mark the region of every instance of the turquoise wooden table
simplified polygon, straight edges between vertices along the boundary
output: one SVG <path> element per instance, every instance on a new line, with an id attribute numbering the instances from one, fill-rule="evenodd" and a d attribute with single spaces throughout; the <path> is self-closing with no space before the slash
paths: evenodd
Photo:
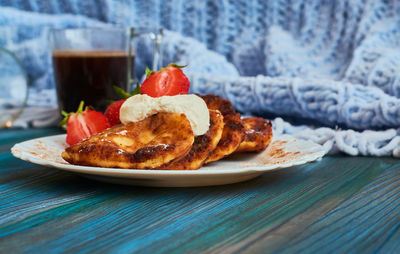
<path id="1" fill-rule="evenodd" d="M 14 143 L 33 138 L 61 133 L 60 129 L 37 129 L 33 130 L 0 130 L 0 253 L 129 253 L 133 252 L 144 253 L 314 253 L 400 253 L 400 160 L 391 158 L 367 158 L 342 156 L 326 157 L 321 161 L 265 174 L 247 182 L 222 186 L 195 188 L 150 188 L 114 185 L 89 180 L 74 174 L 25 162 L 11 156 L 10 149 Z"/>

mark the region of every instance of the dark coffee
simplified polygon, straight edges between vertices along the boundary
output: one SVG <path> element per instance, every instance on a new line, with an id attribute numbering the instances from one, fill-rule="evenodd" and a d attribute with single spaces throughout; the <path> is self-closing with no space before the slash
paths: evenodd
<path id="1" fill-rule="evenodd" d="M 57 89 L 57 94 L 60 108 L 67 112 L 74 112 L 78 107 L 81 100 L 85 101 L 85 105 L 91 105 L 98 111 L 104 112 L 108 105 L 110 100 L 119 100 L 112 87 L 117 86 L 127 91 L 128 81 L 127 82 L 128 74 L 128 60 L 127 53 L 123 51 L 55 51 L 53 54 L 53 64 Z M 132 55 L 131 65 L 133 74 L 134 64 L 134 57 Z"/>

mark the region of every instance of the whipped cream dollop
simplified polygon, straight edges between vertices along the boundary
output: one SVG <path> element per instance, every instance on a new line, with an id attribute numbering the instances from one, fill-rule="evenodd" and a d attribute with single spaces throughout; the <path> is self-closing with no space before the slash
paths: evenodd
<path id="1" fill-rule="evenodd" d="M 182 113 L 186 115 L 191 125 L 193 132 L 196 136 L 205 134 L 209 130 L 210 121 L 209 112 L 206 104 L 203 99 L 196 95 L 191 94 L 171 96 L 165 96 L 154 98 L 144 94 L 136 95 L 129 98 L 123 103 L 120 109 L 120 121 L 124 124 L 140 121 L 150 116 L 161 112 Z"/>

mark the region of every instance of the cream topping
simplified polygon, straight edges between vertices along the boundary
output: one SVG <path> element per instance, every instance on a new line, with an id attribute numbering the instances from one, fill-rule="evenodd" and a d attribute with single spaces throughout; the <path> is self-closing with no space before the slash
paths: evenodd
<path id="1" fill-rule="evenodd" d="M 206 104 L 203 99 L 196 95 L 191 94 L 185 95 L 165 96 L 154 98 L 144 94 L 142 95 L 136 95 L 129 98 L 123 103 L 120 109 L 120 121 L 124 124 L 140 121 L 159 112 L 184 113 L 188 119 L 191 125 L 193 132 L 196 136 L 205 134 L 209 130 L 210 121 L 209 112 Z"/>

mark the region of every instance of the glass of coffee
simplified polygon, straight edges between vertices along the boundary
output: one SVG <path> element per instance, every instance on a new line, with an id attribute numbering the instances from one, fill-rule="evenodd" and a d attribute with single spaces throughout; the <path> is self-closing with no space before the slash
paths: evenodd
<path id="1" fill-rule="evenodd" d="M 75 112 L 81 100 L 85 101 L 85 105 L 91 105 L 98 111 L 104 112 L 111 100 L 117 100 L 119 99 L 114 90 L 113 86 L 119 87 L 129 92 L 136 83 L 134 78 L 135 48 L 135 39 L 144 34 L 148 34 L 153 41 L 153 49 L 157 51 L 153 53 L 153 69 L 159 69 L 158 65 L 160 56 L 159 47 L 162 31 L 158 29 L 142 28 L 138 29 L 132 28 L 125 28 L 105 27 L 99 28 L 57 29 L 52 31 L 52 57 L 59 108 L 67 112 Z"/>

